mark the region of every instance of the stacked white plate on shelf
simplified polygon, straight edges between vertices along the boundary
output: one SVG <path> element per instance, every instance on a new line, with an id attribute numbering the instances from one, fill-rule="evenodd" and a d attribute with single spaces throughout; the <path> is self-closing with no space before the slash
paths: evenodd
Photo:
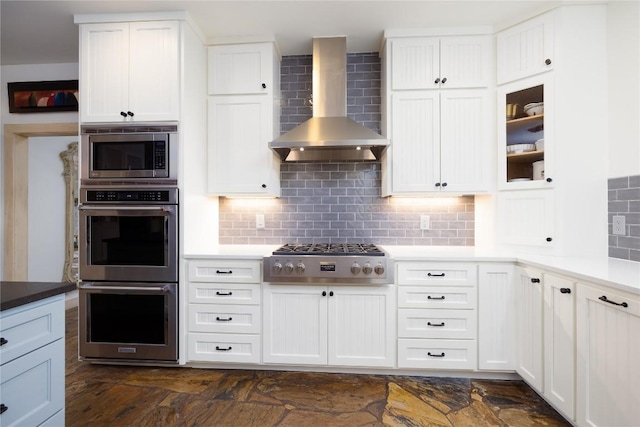
<path id="1" fill-rule="evenodd" d="M 536 151 L 536 145 L 534 144 L 513 144 L 511 145 L 507 145 L 506 150 L 508 154 L 512 154 L 528 152 Z"/>

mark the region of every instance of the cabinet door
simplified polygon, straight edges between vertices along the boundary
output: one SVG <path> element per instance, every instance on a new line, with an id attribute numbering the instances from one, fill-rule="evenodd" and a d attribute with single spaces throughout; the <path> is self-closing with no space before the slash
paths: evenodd
<path id="1" fill-rule="evenodd" d="M 620 292 L 612 292 L 605 288 L 591 287 L 580 284 L 577 288 L 577 368 L 576 382 L 577 398 L 577 424 L 581 426 L 640 426 L 640 407 L 638 397 L 638 385 L 640 381 L 640 339 L 640 301 L 636 295 L 631 296 Z"/>
<path id="2" fill-rule="evenodd" d="M 329 288 L 328 325 L 328 361 L 330 365 L 380 367 L 393 367 L 395 363 L 395 342 L 396 338 L 395 303 L 395 286 L 365 287 L 340 287 Z"/>
<path id="3" fill-rule="evenodd" d="M 80 101 L 80 122 L 118 122 L 124 120 L 119 112 L 126 112 L 128 107 L 129 67 L 129 23 L 108 23 L 106 24 L 84 24 L 80 26 L 80 77 L 79 81 Z"/>
<path id="4" fill-rule="evenodd" d="M 393 192 L 424 192 L 437 190 L 435 184 L 440 182 L 440 119 L 439 94 L 435 91 L 422 91 L 420 92 L 394 93 L 392 97 L 392 160 L 393 164 L 392 173 L 392 180 Z"/>
<path id="5" fill-rule="evenodd" d="M 541 73 L 552 69 L 554 64 L 553 51 L 553 13 L 550 12 L 498 33 L 497 38 L 497 80 L 500 84 Z"/>
<path id="6" fill-rule="evenodd" d="M 480 264 L 479 269 L 478 304 L 478 368 L 490 370 L 515 370 L 515 329 L 514 325 L 516 313 L 515 304 L 516 300 L 515 294 L 514 267 L 509 264 Z"/>
<path id="7" fill-rule="evenodd" d="M 391 90 L 404 90 L 435 89 L 439 88 L 439 38 L 403 38 L 401 39 L 394 39 L 390 41 L 391 55 Z"/>
<path id="8" fill-rule="evenodd" d="M 274 154 L 268 147 L 269 137 L 272 133 L 272 125 L 270 119 L 270 106 L 268 97 L 257 96 L 210 96 L 208 102 L 208 122 L 209 126 L 208 149 L 209 179 L 208 191 L 212 194 L 225 195 L 250 194 L 261 195 L 274 194 L 273 183 L 270 176 L 274 167 Z M 279 189 L 275 189 L 275 193 L 279 195 Z"/>
<path id="9" fill-rule="evenodd" d="M 491 59 L 490 36 L 472 36 L 468 37 L 445 37 L 440 40 L 440 87 L 444 89 L 449 88 L 479 88 L 489 86 L 489 78 Z M 446 79 L 444 83 L 441 82 Z"/>
<path id="10" fill-rule="evenodd" d="M 179 120 L 179 114 L 179 23 L 175 21 L 151 21 L 149 22 L 134 22 L 130 24 L 130 52 L 129 71 L 130 75 L 129 86 L 128 110 L 134 113 L 132 120 L 139 121 Z"/>
<path id="11" fill-rule="evenodd" d="M 1 424 L 6 427 L 31 426 L 39 425 L 59 411 L 64 410 L 65 390 L 65 339 L 60 339 L 41 348 L 0 366 L 0 391 L 2 403 L 7 408 L 0 417 Z"/>
<path id="12" fill-rule="evenodd" d="M 569 419 L 574 420 L 575 416 L 574 410 L 575 352 L 575 290 L 574 283 L 564 278 L 545 273 L 544 280 L 544 396 Z"/>
<path id="13" fill-rule="evenodd" d="M 471 192 L 486 191 L 488 186 L 489 144 L 489 98 L 486 90 L 458 90 L 454 91 L 442 91 L 440 101 L 441 108 L 440 147 L 440 187 L 442 191 L 453 192 Z"/>
<path id="14" fill-rule="evenodd" d="M 554 224 L 555 220 L 554 197 L 554 189 L 536 190 L 506 191 L 498 194 L 498 225 L 500 240 L 506 245 L 519 245 L 543 248 L 552 248 L 554 244 Z"/>
<path id="15" fill-rule="evenodd" d="M 273 93 L 270 83 L 273 79 L 271 66 L 272 62 L 273 46 L 267 43 L 256 44 L 212 46 L 208 48 L 208 60 L 209 68 L 208 91 L 209 95 L 256 94 Z"/>
<path id="16" fill-rule="evenodd" d="M 263 345 L 264 349 L 263 358 L 264 363 L 278 363 L 323 365 L 327 364 L 327 314 L 328 292 L 325 287 L 307 286 L 286 286 L 270 285 L 263 287 L 263 304 L 264 322 Z"/>
<path id="17" fill-rule="evenodd" d="M 543 389 L 543 295 L 542 274 L 538 271 L 517 267 L 516 272 L 516 369 L 519 375 L 540 393 Z"/>

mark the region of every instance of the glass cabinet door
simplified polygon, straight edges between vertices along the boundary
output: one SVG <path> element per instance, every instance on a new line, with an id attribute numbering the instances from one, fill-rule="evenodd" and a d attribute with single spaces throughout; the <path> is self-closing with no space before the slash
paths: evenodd
<path id="1" fill-rule="evenodd" d="M 550 155 L 553 143 L 552 110 L 553 106 L 550 99 L 550 79 L 541 79 L 537 78 L 519 81 L 499 88 L 499 109 L 498 124 L 499 145 L 500 169 L 499 182 L 501 188 L 538 188 L 550 186 L 553 181 L 552 173 L 553 159 Z"/>

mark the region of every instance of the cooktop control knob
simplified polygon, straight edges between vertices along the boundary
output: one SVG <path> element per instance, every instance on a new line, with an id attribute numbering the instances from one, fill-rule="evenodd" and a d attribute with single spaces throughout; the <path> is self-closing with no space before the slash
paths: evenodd
<path id="1" fill-rule="evenodd" d="M 291 262 L 287 262 L 284 267 L 287 274 L 289 274 L 293 272 L 294 268 L 293 264 Z"/>
<path id="2" fill-rule="evenodd" d="M 379 264 L 375 266 L 374 271 L 377 275 L 382 275 L 385 271 L 385 270 L 384 266 L 380 263 Z"/>
<path id="3" fill-rule="evenodd" d="M 358 274 L 360 273 L 361 269 L 360 265 L 356 262 L 354 262 L 351 267 L 351 269 L 350 269 L 352 273 L 357 275 Z"/>
<path id="4" fill-rule="evenodd" d="M 305 266 L 302 262 L 299 262 L 296 267 L 296 273 L 300 274 L 304 273 L 306 267 Z"/>
<path id="5" fill-rule="evenodd" d="M 281 263 L 279 262 L 275 262 L 273 265 L 273 271 L 276 275 L 277 274 L 281 273 L 283 267 Z"/>
<path id="6" fill-rule="evenodd" d="M 364 274 L 371 274 L 373 269 L 372 268 L 369 262 L 366 262 L 363 267 L 362 270 Z"/>

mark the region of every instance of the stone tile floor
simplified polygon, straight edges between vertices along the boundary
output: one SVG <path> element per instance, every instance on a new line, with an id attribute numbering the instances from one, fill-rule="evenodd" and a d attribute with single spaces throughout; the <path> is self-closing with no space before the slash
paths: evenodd
<path id="1" fill-rule="evenodd" d="M 448 378 L 294 372 L 142 367 L 96 365 L 77 361 L 77 309 L 67 310 L 66 375 L 66 425 L 70 427 L 81 426 L 214 426 L 218 427 L 271 426 L 470 426 L 570 426 L 567 422 L 522 381 L 480 380 Z"/>

